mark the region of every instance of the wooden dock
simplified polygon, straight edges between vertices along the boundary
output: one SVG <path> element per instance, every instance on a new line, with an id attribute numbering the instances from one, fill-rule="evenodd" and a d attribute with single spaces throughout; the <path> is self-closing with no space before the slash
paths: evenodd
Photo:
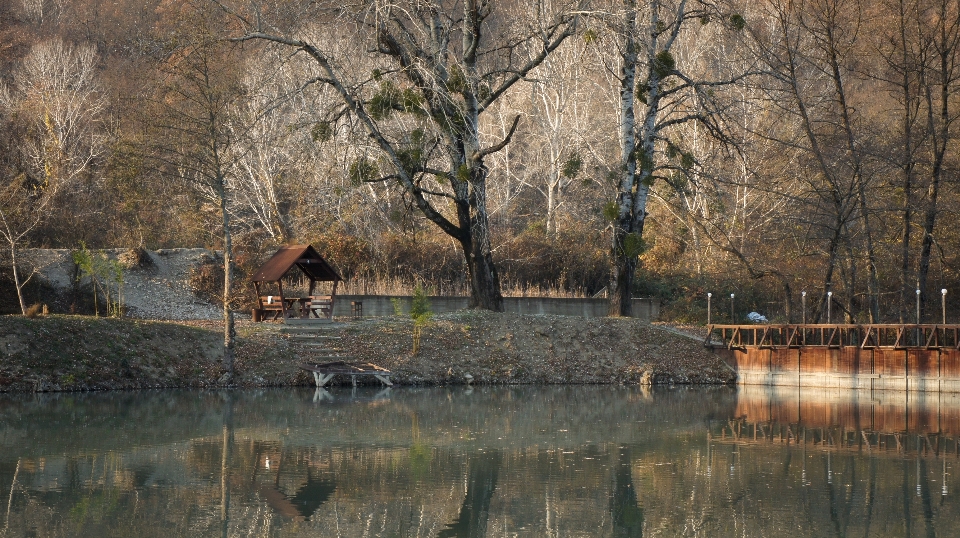
<path id="1" fill-rule="evenodd" d="M 704 344 L 722 357 L 727 364 L 737 372 L 739 385 L 774 385 L 891 390 L 960 392 L 960 325 L 926 324 L 880 324 L 858 325 L 836 324 L 786 324 L 782 325 L 710 325 Z"/>
<path id="2" fill-rule="evenodd" d="M 350 375 L 353 387 L 357 385 L 357 377 L 372 376 L 386 386 L 394 386 L 390 380 L 392 372 L 371 363 L 349 363 L 342 361 L 323 363 L 307 363 L 300 365 L 301 369 L 312 372 L 318 389 L 324 386 L 337 375 Z"/>

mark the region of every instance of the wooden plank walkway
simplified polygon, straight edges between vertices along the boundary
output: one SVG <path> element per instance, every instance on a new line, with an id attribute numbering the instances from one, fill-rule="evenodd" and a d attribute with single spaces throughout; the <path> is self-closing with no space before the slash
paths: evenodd
<path id="1" fill-rule="evenodd" d="M 960 393 L 960 324 L 758 324 L 754 325 L 710 325 L 704 343 L 737 372 L 738 384 L 805 386 L 884 390 L 933 391 Z"/>
<path id="2" fill-rule="evenodd" d="M 945 349 L 960 350 L 960 324 L 780 324 L 758 324 L 754 325 L 709 325 L 704 344 L 708 347 L 724 347 L 728 349 L 765 348 L 808 348 L 817 347 L 832 348 L 855 347 L 862 349 L 887 348 L 894 349 Z"/>

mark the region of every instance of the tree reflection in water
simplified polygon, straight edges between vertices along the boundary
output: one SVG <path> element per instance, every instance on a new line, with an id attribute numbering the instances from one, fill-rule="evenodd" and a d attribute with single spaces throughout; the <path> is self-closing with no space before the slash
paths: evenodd
<path id="1" fill-rule="evenodd" d="M 438 534 L 438 538 L 478 538 L 486 536 L 487 523 L 491 501 L 495 492 L 501 466 L 502 454 L 500 450 L 486 450 L 471 459 L 466 495 L 461 506 L 458 519 Z"/>
<path id="2" fill-rule="evenodd" d="M 227 391 L 224 395 L 223 428 L 223 441 L 220 473 L 221 479 L 220 487 L 221 501 L 220 519 L 221 523 L 221 538 L 228 537 L 229 523 L 230 485 L 230 470 L 232 466 L 232 453 L 234 441 L 233 414 L 233 395 Z"/>
<path id="3" fill-rule="evenodd" d="M 615 484 L 611 501 L 611 509 L 614 529 L 613 536 L 617 538 L 633 538 L 644 536 L 642 531 L 644 521 L 642 508 L 638 505 L 636 491 L 633 484 L 632 471 L 633 466 L 629 447 L 619 447 L 617 466 L 615 473 Z"/>
<path id="4" fill-rule="evenodd" d="M 354 536 L 452 537 L 569 535 L 619 537 L 696 535 L 787 536 L 827 534 L 851 536 L 960 535 L 960 505 L 953 496 L 960 486 L 956 444 L 960 421 L 960 398 L 931 398 L 899 408 L 882 395 L 782 398 L 730 390 L 652 390 L 606 387 L 476 388 L 471 393 L 458 389 L 401 389 L 379 398 L 375 392 L 330 390 L 331 398 L 314 402 L 312 391 L 161 392 L 28 397 L 0 396 L 0 489 L 7 499 L 4 536 Z"/>
<path id="5" fill-rule="evenodd" d="M 279 484 L 260 485 L 259 493 L 267 503 L 278 513 L 284 516 L 295 520 L 306 521 L 332 496 L 336 489 L 335 481 L 312 477 L 311 468 L 307 468 L 306 481 L 292 496 L 284 494 L 280 489 Z"/>

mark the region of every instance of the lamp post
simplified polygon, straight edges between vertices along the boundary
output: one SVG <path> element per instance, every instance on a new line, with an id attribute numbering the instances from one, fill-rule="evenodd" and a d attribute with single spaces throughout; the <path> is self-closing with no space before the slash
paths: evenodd
<path id="1" fill-rule="evenodd" d="M 946 326 L 946 308 L 945 304 L 947 292 L 947 289 L 943 288 L 945 289 L 941 289 L 942 301 L 942 324 Z"/>
<path id="2" fill-rule="evenodd" d="M 711 325 L 711 303 L 712 293 L 707 292 L 707 297 L 707 326 Z"/>
<path id="3" fill-rule="evenodd" d="M 802 291 L 802 323 L 806 325 L 806 299 L 807 293 L 806 291 Z"/>
<path id="4" fill-rule="evenodd" d="M 735 315 L 734 302 L 735 294 L 731 292 L 730 297 L 730 302 L 731 320 L 731 324 L 735 324 L 736 322 Z"/>
<path id="5" fill-rule="evenodd" d="M 827 294 L 827 323 L 830 324 L 832 316 L 831 317 L 832 299 L 832 291 L 828 291 Z"/>

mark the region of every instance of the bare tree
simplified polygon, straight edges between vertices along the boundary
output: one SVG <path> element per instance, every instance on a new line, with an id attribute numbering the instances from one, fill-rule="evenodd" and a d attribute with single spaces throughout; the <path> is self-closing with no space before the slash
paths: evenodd
<path id="1" fill-rule="evenodd" d="M 899 183 L 903 193 L 900 205 L 900 218 L 901 222 L 899 264 L 900 292 L 898 314 L 900 322 L 907 322 L 913 299 L 916 273 L 911 264 L 915 205 L 914 192 L 917 187 L 917 172 L 923 126 L 922 115 L 922 93 L 919 82 L 923 79 L 923 65 L 927 50 L 927 41 L 924 37 L 924 24 L 918 24 L 916 18 L 921 3 L 916 0 L 893 0 L 884 4 L 880 20 L 885 31 L 874 34 L 876 46 L 883 63 L 876 77 L 888 84 L 897 102 L 893 112 L 899 119 L 899 129 L 895 130 L 892 137 L 895 150 L 895 166 L 899 169 L 900 179 Z"/>
<path id="2" fill-rule="evenodd" d="M 498 214 L 497 223 L 510 228 L 514 217 L 535 218 L 537 230 L 542 226 L 547 237 L 557 238 L 563 220 L 589 214 L 604 193 L 595 187 L 593 173 L 607 162 L 606 155 L 598 156 L 595 148 L 603 145 L 610 139 L 597 125 L 613 121 L 612 110 L 599 96 L 609 92 L 608 80 L 586 39 L 570 39 L 550 55 L 543 64 L 509 92 L 492 108 L 482 128 L 487 138 L 500 140 L 507 135 L 516 115 L 524 117 L 514 137 L 516 141 L 487 160 L 491 170 L 490 201 L 492 214 Z"/>
<path id="3" fill-rule="evenodd" d="M 741 15 L 725 13 L 712 4 L 693 0 L 655 0 L 642 6 L 635 0 L 623 0 L 613 22 L 618 34 L 620 115 L 618 135 L 621 151 L 617 182 L 617 199 L 604 213 L 613 222 L 611 299 L 610 310 L 611 315 L 631 316 L 632 304 L 631 295 L 639 257 L 644 249 L 643 233 L 651 187 L 657 179 L 672 173 L 684 174 L 695 166 L 695 160 L 682 141 L 671 136 L 671 131 L 680 124 L 697 123 L 718 140 L 726 140 L 722 123 L 723 109 L 714 97 L 715 91 L 747 76 L 749 72 L 714 78 L 718 73 L 692 73 L 677 58 L 675 48 L 682 33 L 691 33 L 713 20 L 741 31 L 745 23 Z"/>
<path id="4" fill-rule="evenodd" d="M 12 274 L 21 312 L 26 315 L 27 307 L 23 293 L 24 288 L 36 273 L 36 270 L 25 276 L 20 251 L 32 232 L 47 218 L 57 193 L 55 187 L 46 188 L 32 183 L 24 173 L 4 181 L 0 186 L 0 237 L 4 240 L 10 261 Z"/>
<path id="5" fill-rule="evenodd" d="M 277 60 L 271 70 L 247 69 L 242 81 L 243 98 L 233 102 L 234 109 L 225 125 L 234 143 L 227 148 L 236 164 L 236 173 L 226 176 L 230 189 L 234 194 L 232 211 L 240 222 L 245 222 L 248 227 L 262 229 L 277 243 L 286 243 L 293 235 L 288 213 L 291 185 L 303 179 L 291 177 L 302 171 L 298 163 L 304 156 L 300 139 L 304 129 L 291 129 L 290 124 L 296 120 L 287 92 L 291 82 L 284 72 L 289 65 Z"/>
<path id="6" fill-rule="evenodd" d="M 230 207 L 232 203 L 231 176 L 236 173 L 236 142 L 231 126 L 235 121 L 234 113 L 242 95 L 238 58 L 231 55 L 233 48 L 219 37 L 223 23 L 220 11 L 209 9 L 209 3 L 187 4 L 170 50 L 159 67 L 165 76 L 158 90 L 155 139 L 159 144 L 151 149 L 161 171 L 190 186 L 214 205 L 224 252 L 224 277 L 223 298 L 224 334 L 223 368 L 228 379 L 233 376 L 236 334 L 233 312 L 233 239 Z"/>
<path id="7" fill-rule="evenodd" d="M 92 46 L 73 47 L 57 39 L 35 45 L 15 75 L 15 91 L 10 100 L 10 107 L 28 116 L 33 127 L 24 143 L 23 151 L 28 160 L 29 174 L 45 183 L 54 183 L 62 186 L 71 184 L 88 169 L 91 163 L 104 152 L 106 141 L 100 116 L 107 104 L 96 78 L 96 55 Z"/>
<path id="8" fill-rule="evenodd" d="M 531 122 L 535 127 L 532 137 L 539 147 L 537 153 L 543 154 L 536 162 L 543 163 L 532 171 L 540 178 L 533 186 L 543 195 L 546 202 L 545 215 L 545 226 L 547 234 L 556 235 L 558 231 L 558 214 L 564 202 L 563 194 L 583 171 L 587 140 L 599 132 L 592 127 L 596 125 L 599 111 L 589 94 L 597 90 L 591 78 L 582 40 L 568 42 L 547 59 L 535 73 L 530 89 L 530 110 Z"/>
<path id="9" fill-rule="evenodd" d="M 319 25 L 338 29 L 340 39 L 346 39 L 344 29 L 356 24 L 355 39 L 364 44 L 382 66 L 361 79 L 352 78 L 344 66 L 350 59 L 334 57 L 320 40 L 308 37 L 303 28 L 289 27 L 284 31 L 266 24 L 262 5 L 251 3 L 248 9 L 228 7 L 244 25 L 245 31 L 235 38 L 242 41 L 263 40 L 285 45 L 306 54 L 319 69 L 314 81 L 334 87 L 343 108 L 335 120 L 352 117 L 377 146 L 381 163 L 359 158 L 351 167 L 357 180 L 370 182 L 393 181 L 423 215 L 458 242 L 468 268 L 472 306 L 497 311 L 503 311 L 499 277 L 493 260 L 487 203 L 487 179 L 489 171 L 483 160 L 509 143 L 520 117 L 516 117 L 504 139 L 485 146 L 480 130 L 481 118 L 491 105 L 544 61 L 576 28 L 576 17 L 567 14 L 567 10 L 538 1 L 525 12 L 510 12 L 487 0 L 467 0 L 456 6 L 438 2 L 379 1 L 363 5 L 314 3 L 307 18 Z"/>
<path id="10" fill-rule="evenodd" d="M 21 0 L 21 9 L 25 18 L 31 22 L 39 26 L 51 21 L 54 23 L 58 22 L 65 12 L 67 7 L 67 0 Z"/>
<path id="11" fill-rule="evenodd" d="M 941 209 L 939 200 L 944 183 L 957 166 L 956 159 L 950 157 L 956 145 L 956 127 L 958 116 L 955 94 L 960 86 L 960 4 L 954 0 L 937 0 L 923 6 L 919 13 L 918 27 L 928 28 L 926 36 L 920 36 L 926 40 L 927 59 L 918 66 L 923 70 L 919 78 L 919 89 L 925 114 L 925 137 L 921 151 L 925 154 L 923 169 L 927 180 L 927 184 L 922 225 L 922 236 L 917 275 L 917 287 L 921 292 L 921 315 L 926 310 L 928 281 L 938 216 Z"/>
<path id="12" fill-rule="evenodd" d="M 0 235 L 4 240 L 10 256 L 14 281 L 22 313 L 26 311 L 22 289 L 31 277 L 21 278 L 19 250 L 38 226 L 50 218 L 57 197 L 72 188 L 82 174 L 88 172 L 92 162 L 104 152 L 106 141 L 100 115 L 107 104 L 95 74 L 96 56 L 91 46 L 72 47 L 56 39 L 35 45 L 14 74 L 14 85 L 10 88 L 0 87 L 0 110 L 6 113 L 6 126 L 9 130 L 17 120 L 22 130 L 16 140 L 16 146 L 8 149 L 17 156 L 8 158 L 3 171 L 3 182 L 0 186 Z"/>
<path id="13" fill-rule="evenodd" d="M 825 306 L 831 290 L 836 301 L 842 297 L 846 317 L 850 322 L 855 312 L 861 256 L 867 268 L 868 313 L 871 321 L 879 320 L 879 287 L 873 223 L 875 211 L 868 197 L 873 188 L 873 181 L 884 167 L 873 158 L 869 129 L 856 98 L 869 99 L 869 93 L 857 90 L 859 75 L 852 66 L 862 46 L 859 29 L 862 24 L 860 4 L 854 0 L 826 0 L 802 5 L 774 0 L 764 5 L 769 9 L 765 24 L 754 25 L 755 35 L 770 73 L 769 104 L 779 109 L 782 125 L 792 125 L 791 129 L 780 128 L 768 136 L 776 138 L 787 151 L 801 150 L 797 175 L 807 190 L 797 200 L 806 206 L 805 225 L 826 242 L 826 264 L 822 273 L 821 304 Z M 836 286 L 838 278 L 843 286 Z"/>

